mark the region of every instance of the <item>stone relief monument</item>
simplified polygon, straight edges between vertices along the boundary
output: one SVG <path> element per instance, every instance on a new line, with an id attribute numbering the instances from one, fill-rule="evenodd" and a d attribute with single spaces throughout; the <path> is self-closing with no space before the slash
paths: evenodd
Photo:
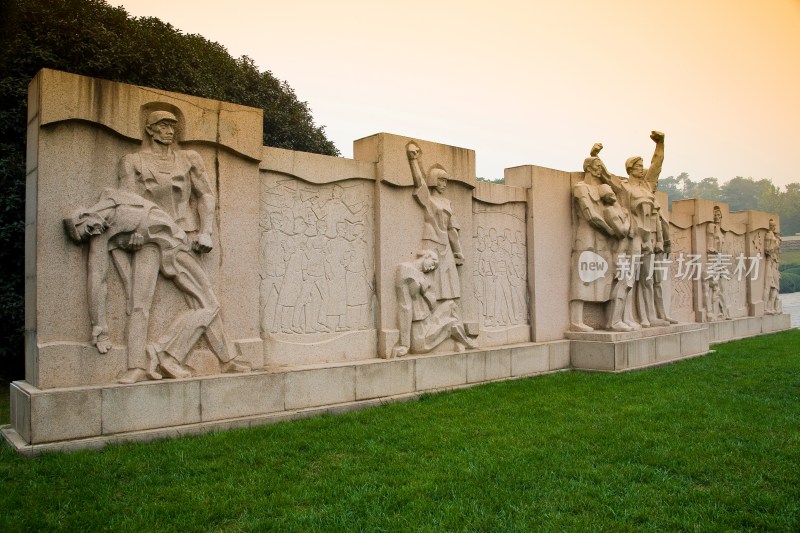
<path id="1" fill-rule="evenodd" d="M 451 388 L 569 369 L 620 371 L 660 364 L 706 353 L 711 343 L 789 328 L 779 300 L 780 222 L 774 214 L 752 211 L 730 212 L 725 204 L 694 200 L 674 201 L 671 208 L 657 187 L 664 156 L 664 133 L 650 132 L 656 146 L 648 169 L 640 156 L 625 161 L 626 178 L 610 174 L 595 143 L 578 173 L 527 165 L 505 169 L 505 184 L 478 181 L 473 150 L 383 132 L 355 141 L 353 160 L 263 146 L 262 110 L 43 69 L 30 84 L 29 93 L 26 232 L 26 281 L 25 380 L 11 384 L 11 423 L 1 434 L 23 453 L 70 449 L 265 423 L 315 413 L 344 410 Z"/>

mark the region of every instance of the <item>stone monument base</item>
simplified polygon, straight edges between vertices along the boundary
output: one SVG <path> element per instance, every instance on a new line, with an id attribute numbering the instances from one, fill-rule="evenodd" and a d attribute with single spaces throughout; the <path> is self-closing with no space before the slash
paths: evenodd
<path id="1" fill-rule="evenodd" d="M 568 332 L 564 335 L 571 340 L 571 367 L 578 369 L 616 372 L 662 364 L 672 361 L 704 354 L 709 351 L 709 332 L 706 324 L 697 324 L 693 323 L 643 329 L 631 332 L 616 332 L 598 331 L 585 333 L 579 332 Z"/>
<path id="2" fill-rule="evenodd" d="M 774 315 L 766 315 L 758 317 L 744 317 L 721 321 L 709 322 L 707 325 L 709 329 L 709 343 L 713 344 L 781 331 L 791 328 L 791 316 L 787 314 L 778 314 Z"/>
<path id="3" fill-rule="evenodd" d="M 545 373 L 570 368 L 569 340 L 541 343 L 528 343 L 468 352 L 415 356 L 387 360 L 375 359 L 319 365 L 287 367 L 253 373 L 143 382 L 130 385 L 118 384 L 41 390 L 21 380 L 11 384 L 11 425 L 2 429 L 3 436 L 17 451 L 26 455 L 37 455 L 43 452 L 101 448 L 109 444 L 174 437 L 227 429 L 248 427 L 320 414 L 344 412 L 389 402 L 410 399 L 425 393 Z"/>

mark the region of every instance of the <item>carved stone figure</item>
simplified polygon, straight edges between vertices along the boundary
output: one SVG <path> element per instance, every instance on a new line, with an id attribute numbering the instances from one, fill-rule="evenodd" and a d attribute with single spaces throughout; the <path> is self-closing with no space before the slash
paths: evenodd
<path id="1" fill-rule="evenodd" d="M 607 328 L 617 331 L 630 331 L 631 327 L 622 321 L 625 299 L 630 287 L 628 279 L 619 279 L 614 275 L 617 255 L 625 249 L 625 240 L 630 230 L 630 222 L 626 211 L 616 204 L 617 199 L 613 189 L 600 181 L 607 172 L 598 155 L 603 146 L 598 143 L 593 146 L 590 157 L 584 161 L 584 178 L 572 187 L 573 209 L 576 216 L 576 223 L 573 238 L 572 264 L 573 268 L 570 287 L 570 330 L 575 331 L 592 332 L 592 327 L 584 323 L 583 310 L 585 301 L 606 303 Z"/>
<path id="2" fill-rule="evenodd" d="M 173 146 L 178 122 L 176 116 L 168 111 L 154 111 L 147 116 L 145 124 L 145 141 L 141 151 L 122 157 L 119 166 L 119 188 L 136 194 L 158 206 L 171 218 L 180 229 L 190 235 L 191 249 L 197 253 L 208 253 L 212 248 L 213 217 L 216 201 L 208 182 L 202 158 L 194 151 L 177 149 Z M 132 232 L 125 249 L 137 252 L 131 256 L 116 251 L 113 256 L 116 264 L 129 286 L 129 312 L 127 345 L 129 375 L 142 375 L 135 370 L 148 368 L 146 349 L 149 315 L 155 291 L 161 257 L 160 249 L 152 243 L 145 245 L 140 232 Z M 192 196 L 196 199 L 197 208 L 196 212 L 189 206 Z"/>
<path id="3" fill-rule="evenodd" d="M 670 297 L 669 291 L 665 294 L 663 287 L 664 278 L 670 273 L 668 267 L 653 269 L 654 293 L 654 300 L 656 316 L 660 319 L 675 325 L 679 321 L 669 316 L 666 310 Z M 656 209 L 659 214 L 659 229 L 661 233 L 659 240 L 662 244 L 661 250 L 656 249 L 654 256 L 655 263 L 662 265 L 668 261 L 671 250 L 671 244 L 669 224 L 661 213 L 661 206 L 656 202 Z"/>
<path id="4" fill-rule="evenodd" d="M 722 212 L 718 205 L 713 208 L 713 222 L 708 224 L 706 228 L 706 243 L 707 247 L 706 260 L 706 272 L 704 278 L 704 296 L 708 320 L 731 319 L 727 302 L 727 288 L 724 281 L 729 275 L 721 268 L 722 255 L 725 248 L 725 236 L 722 227 Z"/>
<path id="5" fill-rule="evenodd" d="M 661 221 L 655 195 L 664 157 L 664 133 L 652 131 L 650 137 L 656 144 L 650 167 L 645 170 L 641 156 L 629 157 L 624 164 L 629 178 L 624 179 L 606 172 L 604 167 L 600 177 L 613 188 L 623 208 L 628 211 L 631 219 L 630 240 L 628 251 L 635 266 L 634 287 L 625 309 L 624 322 L 632 328 L 670 325 L 670 321 L 657 315 L 655 304 L 655 262 L 657 254 L 663 253 L 663 238 Z"/>
<path id="6" fill-rule="evenodd" d="M 778 298 L 780 286 L 780 278 L 779 263 L 781 239 L 774 219 L 769 219 L 769 228 L 764 241 L 764 253 L 766 261 L 765 270 L 765 286 L 767 295 L 766 299 L 765 310 L 765 314 L 777 314 L 781 312 Z"/>
<path id="7" fill-rule="evenodd" d="M 427 353 L 450 337 L 455 341 L 458 351 L 464 351 L 465 347 L 476 348 L 475 342 L 467 335 L 459 314 L 458 307 L 453 299 L 440 299 L 436 291 L 435 277 L 431 276 L 438 266 L 438 254 L 432 250 L 422 250 L 414 261 L 399 264 L 395 282 L 398 304 L 398 315 L 400 338 L 392 353 L 392 357 L 400 357 L 410 353 Z"/>
<path id="8" fill-rule="evenodd" d="M 459 237 L 459 225 L 453 212 L 450 200 L 444 197 L 444 192 L 447 186 L 449 177 L 445 169 L 437 164 L 428 171 L 427 179 L 421 171 L 419 158 L 423 153 L 415 142 L 409 142 L 405 147 L 414 183 L 414 197 L 424 211 L 423 248 L 434 250 L 439 258 L 439 266 L 434 272 L 436 293 L 439 299 L 446 300 L 460 297 L 460 284 L 457 266 L 462 265 L 464 260 Z"/>
<path id="9" fill-rule="evenodd" d="M 220 360 L 222 372 L 242 372 L 250 369 L 236 362 L 229 352 L 219 312 L 219 305 L 204 270 L 194 254 L 187 235 L 168 214 L 155 204 L 131 192 L 107 189 L 93 207 L 79 209 L 64 221 L 66 232 L 77 244 L 89 240 L 88 271 L 88 296 L 93 342 L 100 353 L 105 353 L 111 348 L 106 317 L 107 276 L 109 252 L 129 249 L 132 236 L 136 235 L 141 248 L 136 254 L 146 250 L 153 251 L 157 260 L 155 276 L 159 272 L 182 292 L 190 309 L 175 318 L 158 341 L 146 345 L 147 363 L 142 367 L 130 368 L 119 377 L 120 383 L 132 383 L 148 379 L 161 379 L 163 375 L 176 378 L 191 377 L 191 372 L 182 364 L 184 359 L 201 335 L 205 335 L 212 349 Z M 142 289 L 132 286 L 133 291 Z"/>

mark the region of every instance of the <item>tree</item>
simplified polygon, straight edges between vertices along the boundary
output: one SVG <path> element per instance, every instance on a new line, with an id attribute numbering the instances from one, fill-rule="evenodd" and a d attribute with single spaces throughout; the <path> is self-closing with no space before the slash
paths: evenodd
<path id="1" fill-rule="evenodd" d="M 25 157 L 27 85 L 40 68 L 51 68 L 84 75 L 232 102 L 264 109 L 263 143 L 269 146 L 333 155 L 340 154 L 333 143 L 325 137 L 324 128 L 315 124 L 307 103 L 299 100 L 289 85 L 276 79 L 269 71 L 259 72 L 250 58 L 232 58 L 225 48 L 198 35 L 187 35 L 154 17 L 131 18 L 124 9 L 110 6 L 104 0 L 3 0 L 0 4 L 0 162 L 0 183 L 4 189 L 0 201 L 0 267 L 4 274 L 0 287 L 0 380 L 22 377 L 23 323 Z"/>

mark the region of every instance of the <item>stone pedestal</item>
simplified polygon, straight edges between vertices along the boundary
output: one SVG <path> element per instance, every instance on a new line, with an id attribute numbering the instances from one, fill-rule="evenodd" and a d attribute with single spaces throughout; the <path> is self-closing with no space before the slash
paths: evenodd
<path id="1" fill-rule="evenodd" d="M 708 323 L 709 333 L 709 342 L 713 344 L 785 330 L 791 328 L 791 317 L 787 314 L 779 314 L 775 315 L 766 315 L 758 317 L 746 317 Z"/>
<path id="2" fill-rule="evenodd" d="M 666 363 L 672 361 L 704 354 L 709 351 L 709 338 L 707 326 L 703 324 L 680 324 L 666 327 L 649 328 L 633 332 L 597 332 L 581 333 L 569 332 L 565 335 L 572 341 L 570 350 L 572 367 L 578 369 L 616 372 Z"/>
<path id="3" fill-rule="evenodd" d="M 12 424 L 2 429 L 3 437 L 21 453 L 34 456 L 43 452 L 101 448 L 107 444 L 175 437 L 226 429 L 248 427 L 329 412 L 342 412 L 415 397 L 422 393 L 469 386 L 479 383 L 510 379 L 567 369 L 570 363 L 569 340 L 542 343 L 528 343 L 506 346 L 502 349 L 406 357 L 398 359 L 374 359 L 334 364 L 285 367 L 275 371 L 235 375 L 223 375 L 125 385 L 115 384 L 75 388 L 40 389 L 22 381 L 15 382 L 10 386 Z"/>

